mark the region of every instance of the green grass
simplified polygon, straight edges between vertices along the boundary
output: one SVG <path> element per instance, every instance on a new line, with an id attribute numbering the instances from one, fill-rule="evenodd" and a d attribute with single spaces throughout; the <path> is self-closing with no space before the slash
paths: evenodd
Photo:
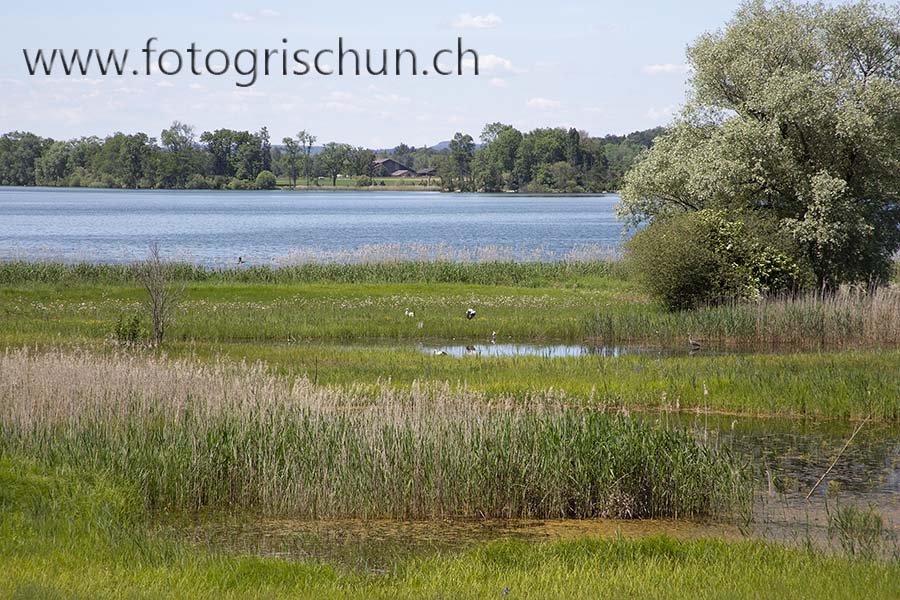
<path id="1" fill-rule="evenodd" d="M 752 493 L 749 468 L 723 450 L 699 443 L 687 432 L 565 404 L 552 394 L 533 395 L 528 405 L 518 405 L 512 396 L 488 401 L 483 395 L 444 385 L 417 385 L 405 391 L 384 385 L 367 388 L 329 388 L 302 381 L 291 384 L 260 369 L 235 368 L 227 365 L 204 368 L 188 363 L 56 353 L 36 355 L 10 351 L 0 361 L 5 380 L 0 385 L 0 452 L 31 457 L 46 464 L 79 465 L 112 472 L 135 486 L 151 506 L 176 509 L 241 508 L 302 517 L 435 519 L 447 517 L 546 518 L 730 516 L 748 512 Z"/>
<path id="2" fill-rule="evenodd" d="M 572 358 L 514 357 L 435 357 L 415 349 L 383 347 L 358 348 L 316 344 L 273 345 L 245 343 L 201 344 L 171 344 L 166 351 L 171 356 L 209 362 L 221 357 L 237 361 L 264 361 L 274 372 L 289 377 L 306 377 L 328 385 L 372 384 L 389 381 L 396 386 L 408 387 L 417 381 L 464 382 L 469 388 L 485 392 L 489 396 L 511 395 L 525 399 L 535 391 L 552 389 L 566 394 L 571 401 L 586 402 L 604 409 L 692 410 L 764 416 L 777 415 L 797 417 L 897 421 L 900 417 L 900 350 L 868 350 L 825 353 L 655 357 L 635 355 L 612 359 L 599 356 Z"/>
<path id="3" fill-rule="evenodd" d="M 183 265 L 172 267 L 185 286 L 184 301 L 163 350 L 173 356 L 210 362 L 222 357 L 237 361 L 265 361 L 277 374 L 308 377 L 320 383 L 344 385 L 385 381 L 408 388 L 414 381 L 460 382 L 491 395 L 509 394 L 520 396 L 552 388 L 603 407 L 697 409 L 755 414 L 896 420 L 900 417 L 900 373 L 897 369 L 900 310 L 893 291 L 714 308 L 684 313 L 667 313 L 649 301 L 611 263 L 400 263 L 348 264 L 214 271 Z M 0 271 L 0 346 L 87 346 L 99 352 L 115 351 L 112 334 L 119 319 L 140 314 L 145 328 L 149 324 L 141 306 L 144 293 L 137 285 L 133 266 L 6 263 Z M 723 356 L 632 356 L 616 359 L 593 357 L 558 359 L 528 357 L 497 359 L 432 357 L 414 349 L 417 344 L 486 344 L 495 330 L 498 342 L 637 345 L 686 349 L 688 333 L 715 346 L 777 351 Z M 463 316 L 469 306 L 479 311 L 473 322 Z M 795 349 L 813 350 L 803 354 L 788 354 Z"/>
<path id="4" fill-rule="evenodd" d="M 154 532 L 153 517 L 136 499 L 136 492 L 104 475 L 63 467 L 49 469 L 18 460 L 0 459 L 0 588 L 0 596 L 19 599 L 122 598 L 435 598 L 502 597 L 507 588 L 509 598 L 595 598 L 599 597 L 686 598 L 896 598 L 900 593 L 900 563 L 827 556 L 813 551 L 789 549 L 765 543 L 710 540 L 681 541 L 657 537 L 637 540 L 593 539 L 539 543 L 504 541 L 477 545 L 467 550 L 401 559 L 380 574 L 310 560 L 292 561 L 233 555 L 164 538 Z"/>

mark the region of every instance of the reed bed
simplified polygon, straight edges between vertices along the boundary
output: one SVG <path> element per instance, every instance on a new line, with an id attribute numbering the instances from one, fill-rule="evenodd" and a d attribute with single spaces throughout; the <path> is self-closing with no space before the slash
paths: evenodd
<path id="1" fill-rule="evenodd" d="M 510 285 L 533 286 L 581 278 L 604 277 L 622 270 L 618 262 L 602 259 L 550 262 L 522 262 L 507 260 L 477 261 L 452 261 L 439 258 L 419 261 L 397 260 L 370 262 L 301 262 L 278 265 L 262 264 L 223 268 L 211 268 L 189 263 L 169 263 L 166 267 L 173 280 L 182 282 L 269 284 L 352 283 L 452 283 L 482 285 Z M 9 261 L 0 261 L 0 285 L 53 284 L 138 285 L 138 265 L 134 263 L 117 264 Z"/>
<path id="2" fill-rule="evenodd" d="M 894 285 L 872 288 L 846 286 L 835 292 L 814 292 L 764 298 L 757 302 L 735 303 L 682 312 L 644 311 L 612 311 L 594 313 L 585 323 L 586 332 L 592 337 L 608 341 L 649 341 L 658 342 L 675 341 L 683 345 L 688 336 L 713 344 L 725 346 L 732 345 L 761 348 L 808 349 L 839 349 L 853 347 L 895 347 L 900 345 L 900 289 Z"/>
<path id="3" fill-rule="evenodd" d="M 292 381 L 271 376 L 262 365 L 198 364 L 121 355 L 99 356 L 84 352 L 29 353 L 25 350 L 6 350 L 0 365 L 0 453 L 34 459 L 49 465 L 70 465 L 110 472 L 137 487 L 152 507 L 179 509 L 255 509 L 268 513 L 317 518 L 343 517 L 428 519 L 455 516 L 511 518 L 666 517 L 728 517 L 747 509 L 752 494 L 748 469 L 723 449 L 702 444 L 687 433 L 570 405 L 563 394 L 537 391 L 524 400 L 505 396 L 489 401 L 483 394 L 450 384 L 415 384 L 403 390 L 387 384 L 339 387 L 316 386 L 305 378 Z"/>

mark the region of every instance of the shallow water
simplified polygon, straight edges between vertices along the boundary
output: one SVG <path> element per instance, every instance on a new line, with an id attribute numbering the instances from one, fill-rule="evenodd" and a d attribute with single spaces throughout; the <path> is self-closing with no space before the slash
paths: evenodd
<path id="1" fill-rule="evenodd" d="M 451 519 L 427 522 L 340 520 L 316 521 L 239 517 L 201 519 L 178 533 L 193 541 L 235 553 L 322 560 L 381 573 L 397 560 L 440 552 L 460 550 L 489 541 L 508 539 L 535 541 L 595 537 L 666 535 L 681 539 L 711 537 L 731 539 L 750 537 L 801 545 L 808 543 L 838 553 L 840 543 L 828 533 L 828 514 L 838 506 L 850 504 L 876 510 L 884 520 L 885 534 L 880 552 L 893 556 L 900 547 L 900 437 L 897 425 L 866 424 L 808 502 L 805 497 L 836 457 L 857 425 L 853 424 L 679 413 L 675 414 L 636 414 L 636 418 L 691 431 L 701 442 L 732 451 L 753 465 L 762 484 L 756 496 L 751 522 L 724 523 L 681 520 L 545 520 Z"/>
<path id="2" fill-rule="evenodd" d="M 589 245 L 612 250 L 623 240 L 623 225 L 613 212 L 619 196 L 551 196 L 446 194 L 419 192 L 312 191 L 308 192 L 111 190 L 0 187 L 0 259 L 53 260 L 78 260 L 113 263 L 143 259 L 150 241 L 157 241 L 168 257 L 209 266 L 234 265 L 240 256 L 247 264 L 268 264 L 315 259 L 346 261 L 369 245 L 440 249 L 444 247 L 476 249 L 497 248 L 512 250 L 519 259 L 561 260 L 572 251 Z"/>
<path id="3" fill-rule="evenodd" d="M 474 356 L 488 358 L 522 357 L 533 356 L 545 358 L 574 358 L 588 356 L 606 358 L 618 358 L 631 355 L 656 357 L 661 356 L 716 355 L 744 353 L 741 349 L 723 349 L 713 348 L 694 350 L 688 345 L 681 347 L 662 347 L 631 345 L 607 346 L 598 346 L 582 344 L 557 344 L 547 345 L 527 344 L 493 343 L 461 345 L 452 343 L 450 344 L 430 344 L 418 346 L 419 351 L 432 355 L 444 355 L 457 358 Z"/>

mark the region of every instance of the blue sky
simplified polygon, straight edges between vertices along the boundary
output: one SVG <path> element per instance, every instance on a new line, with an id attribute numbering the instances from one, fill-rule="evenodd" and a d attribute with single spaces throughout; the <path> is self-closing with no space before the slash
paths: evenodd
<path id="1" fill-rule="evenodd" d="M 461 131 L 477 136 L 486 122 L 500 120 L 526 130 L 540 126 L 574 126 L 594 134 L 624 133 L 667 123 L 685 97 L 685 47 L 702 32 L 721 28 L 737 9 L 738 0 L 705 0 L 689 2 L 533 1 L 379 3 L 374 0 L 319 3 L 286 0 L 193 2 L 166 0 L 140 4 L 108 1 L 78 2 L 50 0 L 38 3 L 15 2 L 5 7 L 0 46 L 0 131 L 25 130 L 58 138 L 140 131 L 156 136 L 175 119 L 195 125 L 198 131 L 222 127 L 255 130 L 267 125 L 275 141 L 306 128 L 323 141 L 339 141 L 374 147 L 433 144 Z M 481 55 L 482 75 L 457 77 L 374 77 L 270 76 L 243 90 L 233 85 L 241 76 L 180 76 L 64 77 L 27 76 L 22 48 L 130 48 L 130 61 L 143 62 L 140 52 L 147 38 L 156 36 L 158 48 L 185 48 L 194 41 L 200 49 L 282 48 L 281 38 L 289 38 L 288 48 L 332 48 L 341 35 L 347 45 L 359 48 L 412 48 L 427 62 L 436 49 L 455 46 L 458 35 Z"/>

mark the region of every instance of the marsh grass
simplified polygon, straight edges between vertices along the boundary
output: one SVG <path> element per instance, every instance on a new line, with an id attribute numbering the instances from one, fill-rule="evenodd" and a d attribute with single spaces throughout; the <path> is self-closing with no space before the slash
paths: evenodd
<path id="1" fill-rule="evenodd" d="M 78 468 L 39 465 L 34 461 L 0 460 L 0 597 L 19 599 L 76 598 L 109 599 L 132 598 L 214 599 L 275 598 L 500 598 L 508 588 L 510 597 L 590 599 L 642 597 L 684 599 L 736 597 L 807 598 L 896 598 L 900 592 L 900 565 L 895 561 L 850 560 L 813 551 L 800 551 L 768 543 L 746 541 L 603 538 L 588 538 L 541 543 L 501 540 L 453 552 L 434 552 L 402 558 L 376 572 L 334 564 L 315 557 L 293 560 L 231 554 L 157 532 L 137 492 L 105 475 Z"/>
<path id="2" fill-rule="evenodd" d="M 836 539 L 844 553 L 848 556 L 866 559 L 871 559 L 879 555 L 885 542 L 885 528 L 882 516 L 874 509 L 870 507 L 861 507 L 851 504 L 839 504 L 835 507 L 828 510 L 828 533 L 831 540 Z"/>
<path id="3" fill-rule="evenodd" d="M 854 347 L 895 347 L 900 345 L 900 290 L 895 286 L 871 288 L 846 286 L 835 292 L 815 292 L 768 297 L 755 302 L 742 302 L 678 312 L 610 310 L 593 314 L 584 325 L 589 336 L 609 342 L 646 340 L 655 342 L 676 341 L 684 343 L 688 335 L 707 343 L 722 346 L 733 345 L 752 348 L 811 349 L 836 349 Z"/>
<path id="4" fill-rule="evenodd" d="M 210 268 L 188 263 L 167 263 L 167 274 L 172 280 L 188 283 L 306 284 L 313 283 L 452 283 L 482 285 L 505 285 L 536 286 L 582 278 L 604 277 L 623 271 L 618 262 L 597 257 L 588 252 L 572 256 L 579 260 L 543 261 L 517 261 L 501 251 L 496 254 L 447 255 L 443 251 L 419 250 L 423 253 L 419 259 L 407 258 L 398 250 L 365 250 L 354 260 L 351 255 L 327 256 L 324 262 L 306 254 L 288 258 L 275 265 L 250 265 L 238 268 Z M 138 285 L 140 265 L 127 263 L 120 264 L 0 261 L 0 285 L 65 284 Z"/>
<path id="5" fill-rule="evenodd" d="M 102 357 L 84 353 L 6 351 L 0 364 L 0 440 L 4 453 L 34 458 L 48 464 L 69 464 L 109 471 L 136 485 L 152 506 L 168 508 L 250 508 L 296 516 L 429 519 L 451 516 L 566 518 L 609 517 L 727 517 L 747 508 L 752 491 L 748 470 L 726 451 L 701 444 L 685 432 L 568 405 L 565 395 L 535 391 L 524 403 L 507 396 L 488 401 L 483 394 L 450 384 L 414 384 L 406 390 L 387 385 L 336 387 L 317 386 L 305 378 L 293 382 L 271 376 L 262 366 L 215 364 L 209 366 L 117 355 Z"/>

